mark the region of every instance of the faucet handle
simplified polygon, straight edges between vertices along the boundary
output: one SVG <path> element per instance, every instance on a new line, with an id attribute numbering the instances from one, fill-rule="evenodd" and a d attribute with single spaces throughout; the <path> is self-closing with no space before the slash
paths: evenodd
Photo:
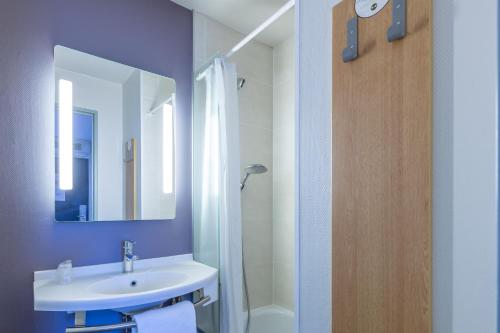
<path id="1" fill-rule="evenodd" d="M 126 253 L 125 256 L 126 259 L 133 261 L 139 260 L 140 259 L 139 256 L 131 254 L 132 253 Z"/>
<path id="2" fill-rule="evenodd" d="M 135 241 L 129 240 L 124 240 L 122 244 L 123 244 L 123 248 L 125 253 L 132 253 L 133 251 L 134 246 L 136 243 Z"/>
<path id="3" fill-rule="evenodd" d="M 139 260 L 138 256 L 134 255 L 134 246 L 136 242 L 134 241 L 128 240 L 124 240 L 123 243 L 123 272 L 126 273 L 132 273 L 134 270 L 134 261 Z"/>

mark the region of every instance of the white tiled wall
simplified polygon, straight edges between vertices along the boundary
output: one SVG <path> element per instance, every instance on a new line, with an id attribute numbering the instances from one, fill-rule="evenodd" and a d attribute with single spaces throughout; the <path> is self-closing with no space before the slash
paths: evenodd
<path id="1" fill-rule="evenodd" d="M 257 163 L 265 165 L 269 171 L 264 174 L 251 176 L 242 195 L 242 215 L 244 244 L 251 308 L 256 308 L 276 303 L 293 311 L 294 283 L 293 277 L 294 249 L 294 158 L 294 70 L 293 37 L 274 48 L 254 41 L 235 54 L 231 59 L 237 66 L 238 76 L 246 79 L 246 84 L 239 92 L 240 125 L 241 137 L 241 177 L 245 176 L 243 170 L 247 165 Z M 243 35 L 205 16 L 195 12 L 194 17 L 194 64 L 195 70 L 204 66 L 213 56 L 223 54 L 243 38 Z"/>
<path id="2" fill-rule="evenodd" d="M 293 311 L 294 307 L 294 237 L 294 210 L 295 148 L 295 94 L 294 37 L 292 36 L 274 48 L 274 83 L 273 142 L 273 165 L 274 169 L 273 186 L 273 225 L 274 279 L 274 303 Z"/>
<path id="3" fill-rule="evenodd" d="M 273 193 L 273 48 L 257 42 L 252 42 L 233 56 L 231 60 L 237 65 L 238 75 L 246 79 L 246 84 L 239 92 L 240 123 L 241 137 L 241 160 L 242 178 L 244 167 L 250 164 L 257 163 L 263 164 L 270 170 L 265 174 L 253 176 L 248 180 L 247 186 L 242 195 L 242 211 L 243 233 L 251 308 L 273 304 Z M 200 68 L 215 55 L 225 53 L 245 36 L 203 15 L 194 13 L 194 69 Z"/>

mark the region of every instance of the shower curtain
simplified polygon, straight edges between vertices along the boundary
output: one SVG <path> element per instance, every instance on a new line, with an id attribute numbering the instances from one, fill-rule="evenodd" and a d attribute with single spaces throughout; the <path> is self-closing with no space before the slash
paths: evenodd
<path id="1" fill-rule="evenodd" d="M 240 187 L 239 116 L 237 94 L 237 75 L 235 66 L 223 58 L 215 58 L 210 66 L 203 74 L 206 88 L 205 97 L 203 133 L 202 149 L 201 202 L 200 222 L 203 235 L 203 229 L 210 230 L 218 229 L 219 247 L 219 263 L 221 288 L 220 315 L 220 333 L 242 333 L 244 325 L 242 294 L 242 240 Z"/>

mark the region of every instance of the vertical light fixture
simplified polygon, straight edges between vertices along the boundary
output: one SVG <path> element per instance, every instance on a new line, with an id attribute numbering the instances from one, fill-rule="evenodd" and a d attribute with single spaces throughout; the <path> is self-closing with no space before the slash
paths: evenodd
<path id="1" fill-rule="evenodd" d="M 163 193 L 168 194 L 173 193 L 173 171 L 174 155 L 173 157 L 174 149 L 173 145 L 174 143 L 173 112 L 174 97 L 170 103 L 165 103 L 163 106 L 163 143 L 162 147 L 163 159 Z"/>
<path id="2" fill-rule="evenodd" d="M 73 87 L 71 81 L 60 79 L 59 82 L 59 157 L 59 186 L 61 190 L 73 190 Z"/>

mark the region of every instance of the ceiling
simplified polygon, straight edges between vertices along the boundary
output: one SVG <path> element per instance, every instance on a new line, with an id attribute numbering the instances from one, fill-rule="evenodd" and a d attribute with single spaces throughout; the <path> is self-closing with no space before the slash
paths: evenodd
<path id="1" fill-rule="evenodd" d="M 231 28 L 244 34 L 248 34 L 273 14 L 289 0 L 172 0 L 172 1 L 189 9 L 194 10 L 207 16 Z M 256 39 L 270 46 L 275 46 L 288 37 L 293 33 L 294 25 L 294 11 L 291 10 L 263 32 Z"/>

